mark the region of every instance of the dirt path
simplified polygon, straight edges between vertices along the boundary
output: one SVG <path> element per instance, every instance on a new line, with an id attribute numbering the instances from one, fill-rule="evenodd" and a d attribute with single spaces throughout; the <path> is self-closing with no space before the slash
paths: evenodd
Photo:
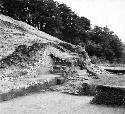
<path id="1" fill-rule="evenodd" d="M 2 102 L 0 108 L 0 114 L 125 114 L 125 109 L 121 108 L 109 107 L 99 105 L 95 105 L 89 104 L 89 102 L 92 98 L 93 97 L 81 96 L 76 96 L 65 94 L 64 94 L 57 92 L 47 92 L 43 93 L 35 94 L 28 96 L 20 97 L 12 100 L 10 101 Z"/>

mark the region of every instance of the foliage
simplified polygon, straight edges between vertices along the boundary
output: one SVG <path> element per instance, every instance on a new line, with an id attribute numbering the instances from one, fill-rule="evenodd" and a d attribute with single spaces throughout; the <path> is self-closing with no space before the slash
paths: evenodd
<path id="1" fill-rule="evenodd" d="M 71 9 L 64 4 L 60 4 L 52 0 L 1 0 L 1 8 L 0 10 L 2 14 L 7 15 L 15 19 L 23 21 L 41 30 L 59 38 L 66 41 L 73 43 L 75 43 L 74 39 L 76 38 L 74 37 L 78 37 L 79 33 L 80 32 L 84 32 L 84 31 L 89 29 L 90 27 L 90 21 L 86 18 L 77 16 Z"/>
<path id="2" fill-rule="evenodd" d="M 94 29 L 91 30 L 88 35 L 89 40 L 88 41 L 86 48 L 88 52 L 91 56 L 95 56 L 100 57 L 104 59 L 109 60 L 111 62 L 115 61 L 116 59 L 119 60 L 117 59 L 122 58 L 123 50 L 122 42 L 120 40 L 116 34 L 115 35 L 113 31 L 109 31 L 111 30 L 106 26 L 107 27 L 103 27 L 95 26 Z"/>

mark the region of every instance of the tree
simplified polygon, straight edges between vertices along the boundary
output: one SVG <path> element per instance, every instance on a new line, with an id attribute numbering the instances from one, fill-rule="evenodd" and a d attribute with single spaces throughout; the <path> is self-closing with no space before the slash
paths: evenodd
<path id="1" fill-rule="evenodd" d="M 93 50 L 96 50 L 96 54 L 95 53 L 94 51 L 92 52 L 91 50 L 91 53 L 94 53 L 96 55 L 99 57 L 101 56 L 106 58 L 108 60 L 112 62 L 113 61 L 116 59 L 121 58 L 122 56 L 122 44 L 118 37 L 115 35 L 113 31 L 109 31 L 111 30 L 106 26 L 107 27 L 103 27 L 95 26 L 94 29 L 91 30 L 89 34 L 89 41 L 90 39 L 93 43 L 94 42 L 95 47 L 93 47 L 93 45 L 94 44 L 89 44 L 87 48 L 89 51 L 88 47 L 90 47 L 90 45 L 94 48 Z M 99 44 L 99 48 L 97 48 L 98 46 Z"/>

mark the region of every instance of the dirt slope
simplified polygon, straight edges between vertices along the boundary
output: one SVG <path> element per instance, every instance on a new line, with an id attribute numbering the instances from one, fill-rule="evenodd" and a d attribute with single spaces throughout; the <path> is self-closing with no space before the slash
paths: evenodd
<path id="1" fill-rule="evenodd" d="M 49 69 L 47 68 L 51 69 L 53 60 L 52 62 L 51 58 L 47 55 L 53 54 L 56 57 L 63 59 L 65 59 L 75 57 L 75 55 L 71 55 L 70 53 L 71 51 L 64 48 L 62 45 L 65 44 L 65 47 L 69 46 L 70 47 L 74 46 L 72 45 L 62 41 L 56 38 L 41 31 L 40 31 L 33 27 L 23 22 L 15 20 L 7 16 L 0 14 L 0 75 L 1 73 L 0 77 L 18 77 L 23 75 L 27 75 L 33 77 L 38 75 L 42 75 L 44 71 L 44 73 Z"/>
<path id="2" fill-rule="evenodd" d="M 15 20 L 7 16 L 5 16 L 1 14 L 0 15 L 0 59 L 5 56 L 6 56 L 10 54 L 14 51 L 15 47 L 16 47 L 22 44 L 25 45 L 25 44 L 27 45 L 31 45 L 35 42 L 43 43 L 52 42 L 62 42 L 62 41 L 45 33 L 41 31 L 39 31 L 35 28 L 23 22 Z"/>
<path id="3" fill-rule="evenodd" d="M 7 16 L 0 14 L 0 73 L 0 77 L 17 77 L 22 76 L 22 75 L 27 77 L 31 76 L 32 77 L 37 76 L 35 77 L 42 75 L 44 71 L 45 72 L 52 68 L 53 61 L 51 59 L 49 55 L 53 54 L 56 57 L 60 58 L 60 59 L 73 62 L 70 58 L 74 59 L 75 58 L 79 58 L 79 54 L 75 52 L 75 46 L 66 42 L 64 42 L 56 38 L 41 31 L 40 31 L 33 27 L 23 22 L 15 20 Z M 90 63 L 88 67 L 92 72 L 101 73 L 105 73 L 105 71 L 94 65 Z"/>

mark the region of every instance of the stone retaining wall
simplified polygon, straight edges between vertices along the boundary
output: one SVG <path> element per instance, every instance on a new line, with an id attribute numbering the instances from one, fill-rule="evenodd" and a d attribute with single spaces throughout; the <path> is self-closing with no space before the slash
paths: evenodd
<path id="1" fill-rule="evenodd" d="M 91 103 L 98 104 L 114 105 L 125 105 L 125 89 L 123 88 L 112 87 L 108 86 L 98 85 L 96 88 L 96 93 L 92 101 L 91 102 Z"/>
<path id="2" fill-rule="evenodd" d="M 0 94 L 0 102 L 9 100 L 15 98 L 19 96 L 23 96 L 33 93 L 38 92 L 42 92 L 48 89 L 52 86 L 58 84 L 58 82 L 60 79 L 60 77 L 58 76 L 53 78 L 47 79 L 38 79 L 30 81 L 28 80 L 26 84 L 24 84 L 19 87 L 17 85 L 18 85 L 20 84 L 14 85 L 18 88 L 13 88 L 12 86 L 9 90 L 5 91 L 1 91 Z"/>

